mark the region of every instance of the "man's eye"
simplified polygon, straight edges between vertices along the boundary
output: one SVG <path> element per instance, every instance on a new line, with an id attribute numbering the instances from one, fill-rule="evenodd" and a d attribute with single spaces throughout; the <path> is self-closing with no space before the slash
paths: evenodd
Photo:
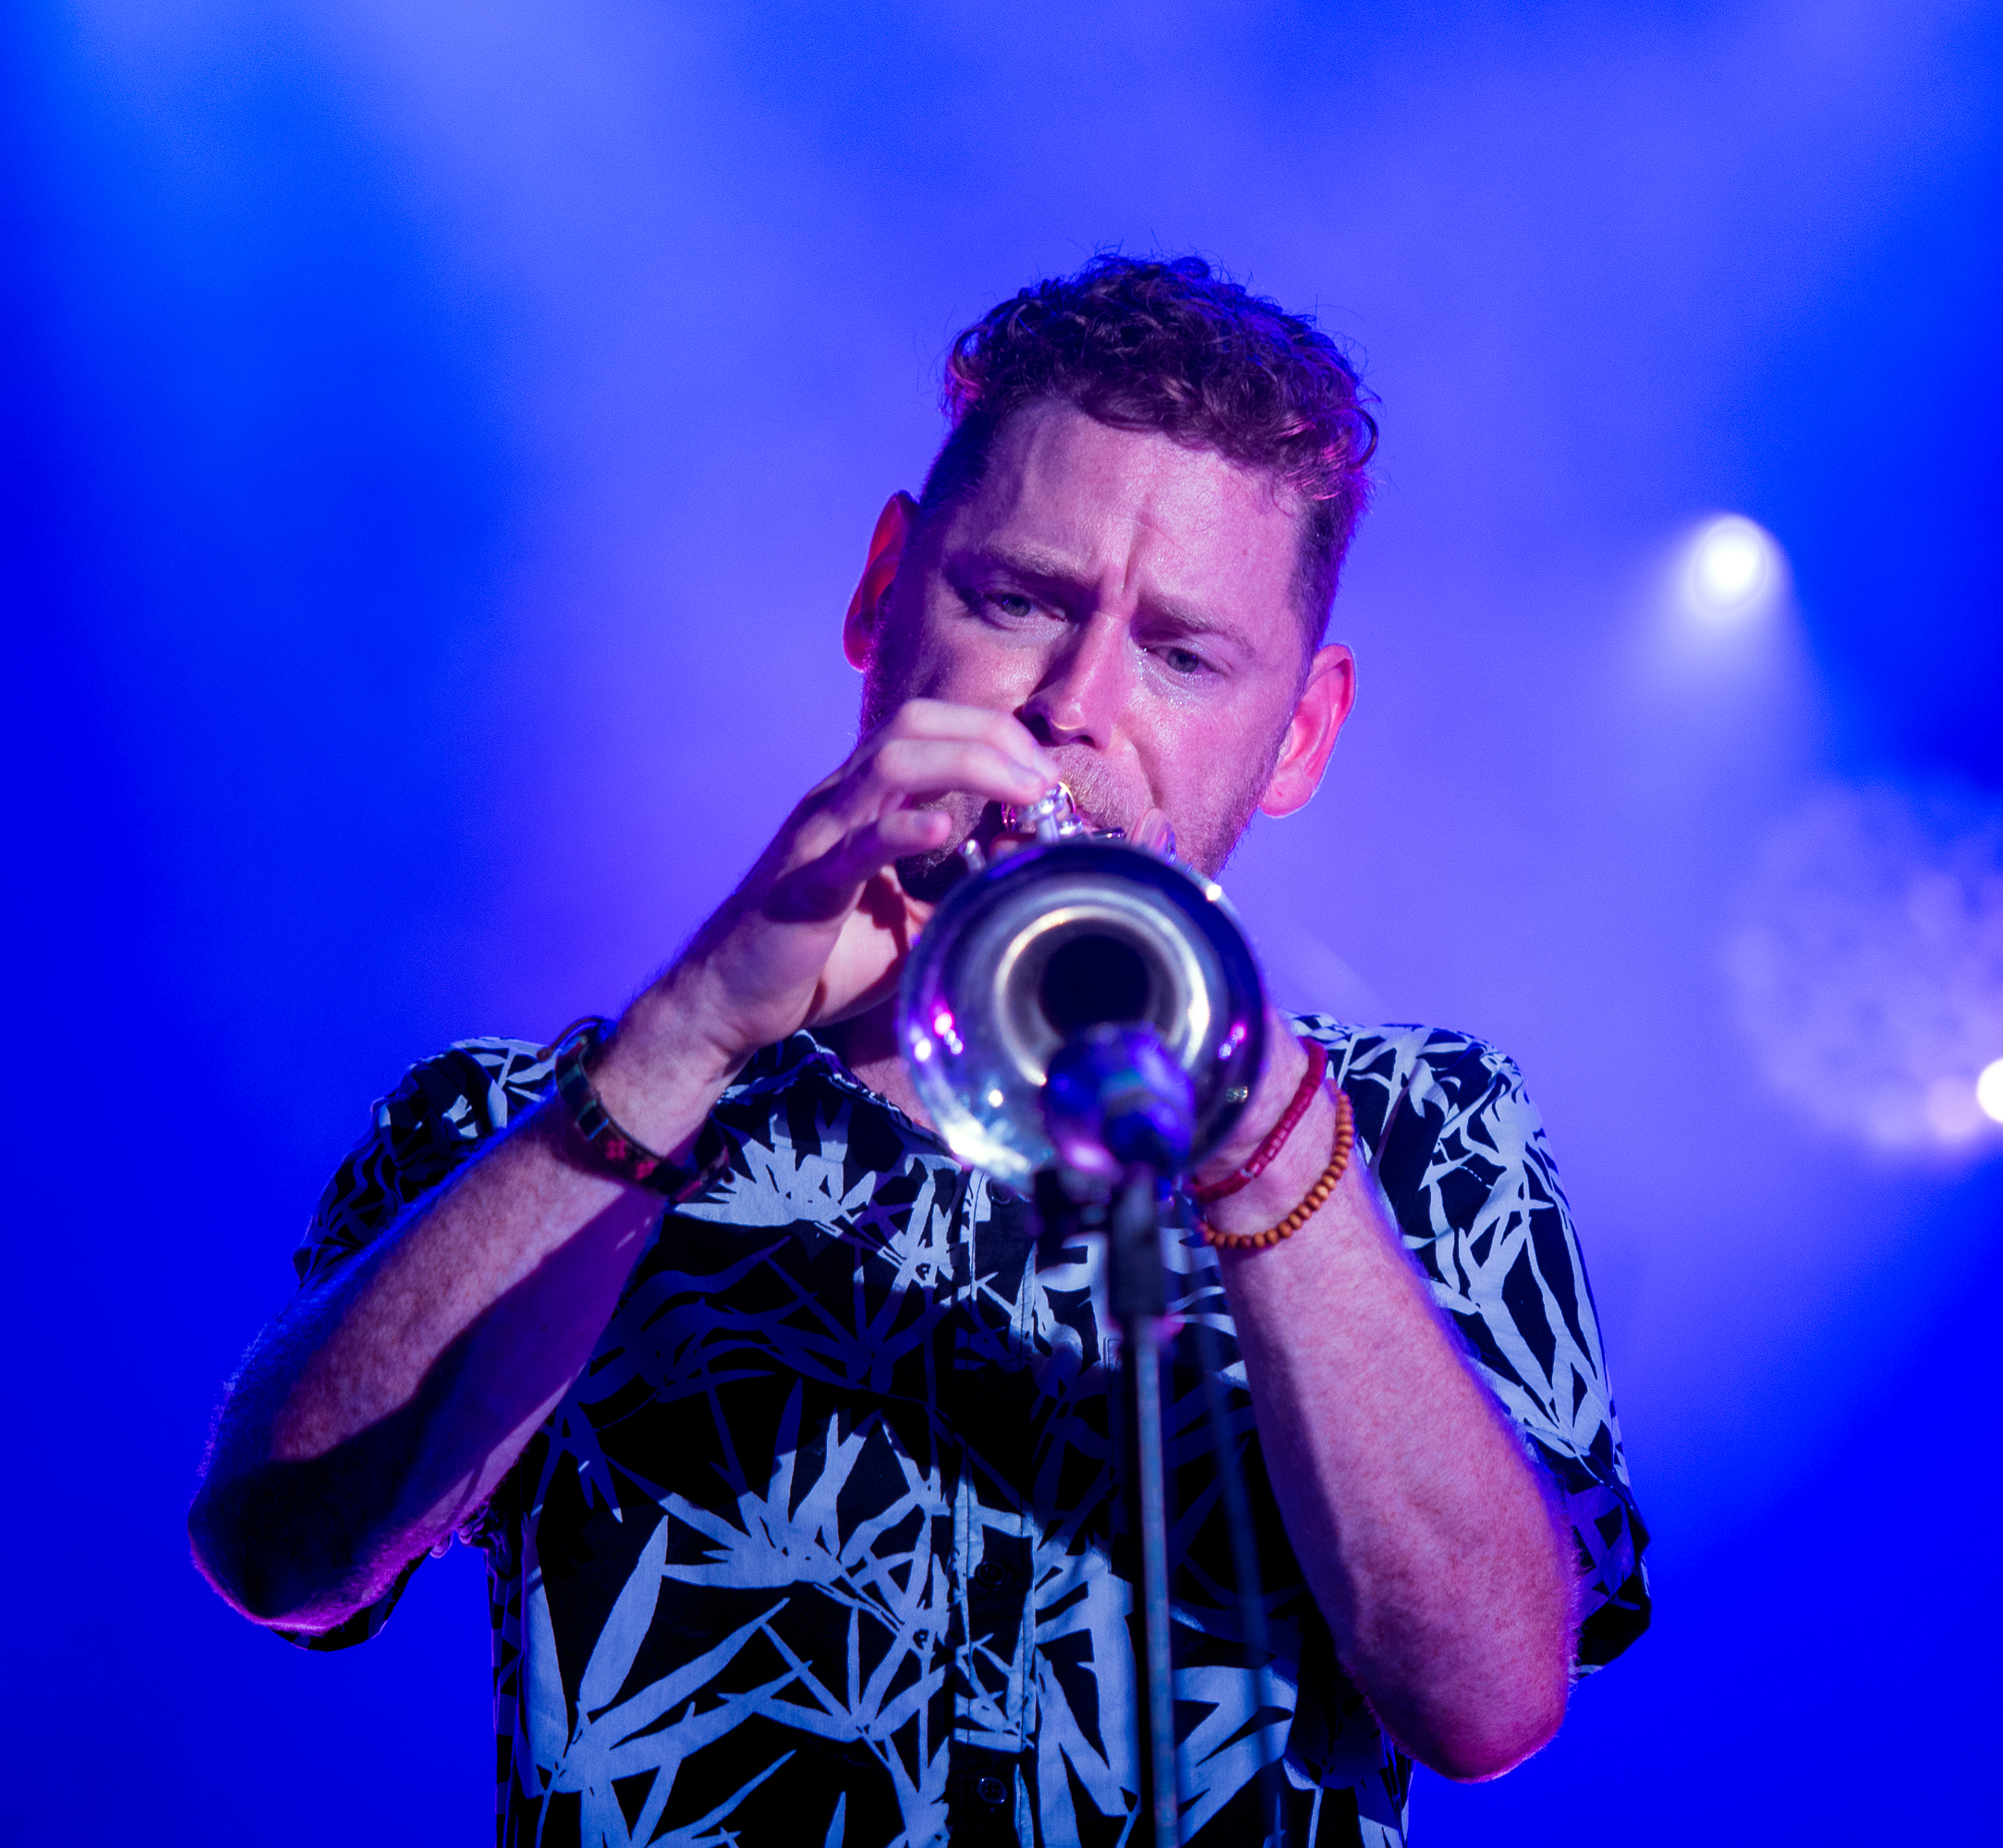
<path id="1" fill-rule="evenodd" d="M 1019 593 L 1004 592 L 990 592 L 986 599 L 989 605 L 998 614 L 1017 619 L 1029 616 L 1035 613 L 1035 606 L 1031 599 Z"/>
<path id="2" fill-rule="evenodd" d="M 1177 647 L 1169 647 L 1159 650 L 1159 658 L 1173 672 L 1179 675 L 1193 675 L 1202 670 L 1207 663 L 1201 655 L 1188 649 Z"/>

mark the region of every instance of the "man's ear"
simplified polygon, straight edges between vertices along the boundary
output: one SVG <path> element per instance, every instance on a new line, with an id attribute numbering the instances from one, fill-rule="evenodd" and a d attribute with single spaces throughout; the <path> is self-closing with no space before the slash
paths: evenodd
<path id="1" fill-rule="evenodd" d="M 1311 662 L 1307 677 L 1299 696 L 1272 774 L 1258 806 L 1263 813 L 1277 818 L 1295 812 L 1309 801 L 1321 781 L 1338 734 L 1354 702 L 1355 667 L 1352 650 L 1341 643 L 1320 647 Z"/>
<path id="2" fill-rule="evenodd" d="M 884 602 L 897 573 L 906 541 L 915 529 L 917 507 L 908 493 L 899 490 L 886 503 L 873 532 L 863 574 L 844 622 L 844 646 L 847 661 L 857 669 L 867 669 L 875 650 Z"/>

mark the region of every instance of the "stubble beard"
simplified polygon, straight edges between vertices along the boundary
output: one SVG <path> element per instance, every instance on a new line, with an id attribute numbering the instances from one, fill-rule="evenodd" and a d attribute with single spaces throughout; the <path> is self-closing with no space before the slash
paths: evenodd
<path id="1" fill-rule="evenodd" d="M 944 845 L 901 858 L 895 864 L 899 881 L 909 896 L 935 904 L 963 874 L 962 849 L 970 839 L 985 845 L 1002 831 L 1000 806 L 961 791 L 919 805 L 926 810 L 947 813 L 953 824 Z M 1271 772 L 1268 764 L 1232 791 L 1220 813 L 1193 820 L 1186 833 L 1179 830 L 1175 852 L 1180 861 L 1207 877 L 1217 878 L 1247 832 Z M 1067 760 L 1060 755 L 1062 780 L 1077 806 L 1099 826 L 1131 832 L 1143 811 L 1130 793 L 1113 787 L 1093 760 L 1081 755 Z"/>

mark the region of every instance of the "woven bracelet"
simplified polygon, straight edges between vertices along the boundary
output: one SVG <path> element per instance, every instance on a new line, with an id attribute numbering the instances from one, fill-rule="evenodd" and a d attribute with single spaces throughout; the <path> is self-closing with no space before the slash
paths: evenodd
<path id="1" fill-rule="evenodd" d="M 729 1146 L 712 1119 L 706 1120 L 692 1151 L 693 1162 L 686 1166 L 657 1154 L 620 1126 L 606 1110 L 589 1076 L 587 1063 L 607 1043 L 613 1024 L 601 1016 L 588 1016 L 568 1027 L 544 1054 L 555 1057 L 554 1087 L 575 1136 L 601 1173 L 646 1187 L 679 1204 L 702 1191 L 729 1168 Z"/>

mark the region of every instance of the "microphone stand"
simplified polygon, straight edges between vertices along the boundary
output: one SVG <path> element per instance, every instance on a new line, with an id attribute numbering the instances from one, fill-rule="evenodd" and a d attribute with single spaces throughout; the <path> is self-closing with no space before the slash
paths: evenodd
<path id="1" fill-rule="evenodd" d="M 1108 1306 L 1122 1332 L 1123 1410 L 1133 1439 L 1132 1503 L 1141 1557 L 1143 1617 L 1139 1684 L 1144 1776 L 1156 1848 L 1180 1848 L 1171 1649 L 1169 1543 L 1160 1380 L 1161 1331 L 1166 1305 L 1158 1177 L 1150 1165 L 1136 1162 L 1128 1168 L 1112 1200 L 1108 1225 Z"/>
<path id="2" fill-rule="evenodd" d="M 1144 1819 L 1135 1842 L 1149 1848 L 1180 1848 L 1171 1666 L 1169 1550 L 1160 1369 L 1162 1328 L 1167 1300 L 1161 1242 L 1161 1178 L 1146 1161 L 1126 1164 L 1110 1199 L 1077 1201 L 1065 1190 L 1054 1170 L 1045 1169 L 1036 1176 L 1035 1206 L 1039 1224 L 1039 1249 L 1049 1257 L 1081 1232 L 1102 1232 L 1107 1237 L 1107 1307 L 1121 1334 L 1119 1419 L 1132 1462 L 1124 1471 L 1124 1504 L 1140 1550 L 1142 1619 L 1137 1678 L 1139 1749 Z"/>
<path id="3" fill-rule="evenodd" d="M 1040 1250 L 1048 1257 L 1084 1232 L 1107 1234 L 1108 1310 L 1121 1331 L 1122 1357 L 1119 1415 L 1132 1455 L 1124 1502 L 1140 1550 L 1142 1617 L 1137 1732 L 1147 1817 L 1136 1839 L 1153 1848 L 1180 1848 L 1180 1798 L 1175 1773 L 1166 1471 L 1160 1374 L 1167 1275 L 1162 1255 L 1161 1180 L 1147 1163 L 1133 1163 L 1108 1202 L 1075 1202 L 1050 1169 L 1037 1174 L 1035 1192 Z M 1255 1708 L 1262 1716 L 1270 1705 L 1267 1665 L 1269 1648 L 1254 1535 L 1243 1471 L 1227 1423 L 1221 1372 L 1222 1357 L 1212 1331 L 1196 1323 L 1195 1359 L 1204 1377 L 1208 1423 L 1229 1533 L 1246 1653 L 1255 1679 Z M 1283 1842 L 1279 1764 L 1262 1754 L 1258 1776 L 1262 1842 Z"/>
<path id="4" fill-rule="evenodd" d="M 1121 1427 L 1131 1447 L 1125 1497 L 1140 1554 L 1139 1744 L 1145 1821 L 1137 1839 L 1157 1848 L 1180 1848 L 1172 1672 L 1169 1534 L 1161 1387 L 1162 1334 L 1168 1302 L 1162 1208 L 1192 1153 L 1193 1101 L 1188 1076 L 1170 1062 L 1150 1028 L 1101 1025 L 1068 1040 L 1050 1065 L 1042 1106 L 1062 1165 L 1076 1177 L 1099 1173 L 1081 1200 L 1054 1166 L 1039 1171 L 1034 1186 L 1041 1250 L 1048 1255 L 1080 1231 L 1106 1233 L 1108 1312 L 1121 1331 Z M 1259 1715 L 1267 1707 L 1267 1640 L 1249 1510 L 1212 1363 L 1212 1348 L 1199 1343 L 1211 1426 Z M 1276 1770 L 1261 1755 L 1259 1804 L 1268 1838 L 1277 1841 L 1281 1824 Z"/>

